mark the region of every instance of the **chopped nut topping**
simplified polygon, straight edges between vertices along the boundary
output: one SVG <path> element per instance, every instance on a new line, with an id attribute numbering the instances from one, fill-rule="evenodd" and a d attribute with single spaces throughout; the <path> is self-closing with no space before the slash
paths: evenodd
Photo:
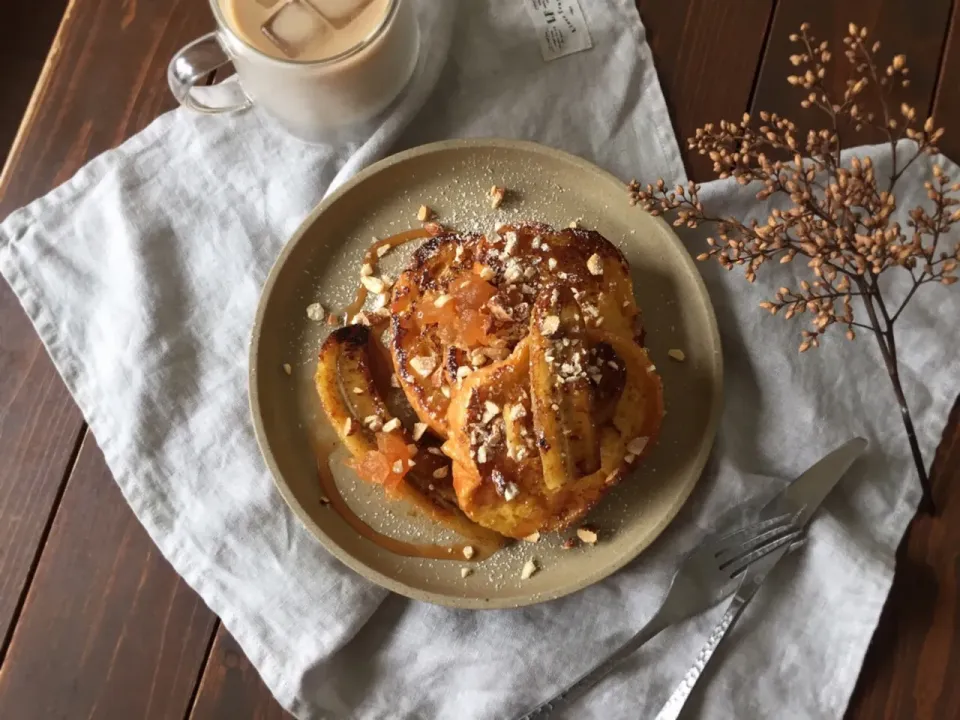
<path id="1" fill-rule="evenodd" d="M 504 281 L 507 283 L 513 283 L 518 281 L 523 277 L 524 273 L 523 269 L 520 264 L 515 258 L 510 258 L 504 271 Z"/>
<path id="2" fill-rule="evenodd" d="M 496 209 L 500 207 L 506 195 L 506 188 L 494 185 L 491 188 L 489 192 L 490 202 L 491 208 Z"/>
<path id="3" fill-rule="evenodd" d="M 393 463 L 392 470 L 395 474 L 402 474 L 404 469 L 403 466 L 403 461 L 398 460 Z"/>
<path id="4" fill-rule="evenodd" d="M 414 424 L 412 436 L 415 441 L 420 440 L 421 438 L 427 430 L 428 426 L 426 423 L 418 422 Z"/>
<path id="5" fill-rule="evenodd" d="M 490 281 L 495 277 L 495 273 L 493 269 L 485 265 L 481 267 L 481 268 L 478 274 L 481 279 L 486 281 Z"/>
<path id="6" fill-rule="evenodd" d="M 408 467 L 413 467 L 417 464 L 416 463 L 414 460 L 410 459 L 407 460 Z"/>
<path id="7" fill-rule="evenodd" d="M 398 376 L 395 373 L 391 375 L 390 381 L 393 388 L 400 388 L 401 386 L 400 381 Z"/>
<path id="8" fill-rule="evenodd" d="M 509 482 L 505 485 L 503 496 L 506 501 L 509 502 L 516 498 L 519 493 L 519 489 L 516 484 Z"/>
<path id="9" fill-rule="evenodd" d="M 516 232 L 511 230 L 504 234 L 505 242 L 504 252 L 508 255 L 512 255 L 516 248 L 518 241 L 518 237 Z"/>
<path id="10" fill-rule="evenodd" d="M 500 414 L 501 410 L 497 404 L 487 400 L 484 404 L 484 412 L 480 422 L 485 425 L 492 421 L 497 416 Z"/>
<path id="11" fill-rule="evenodd" d="M 442 307 L 453 299 L 451 295 L 447 294 L 440 294 L 434 301 L 434 305 L 437 307 Z"/>
<path id="12" fill-rule="evenodd" d="M 382 427 L 382 422 L 377 415 L 372 415 L 365 418 L 362 423 L 374 432 L 379 431 Z"/>
<path id="13" fill-rule="evenodd" d="M 385 432 L 393 432 L 401 427 L 401 423 L 398 418 L 394 418 L 384 423 L 382 430 Z"/>
<path id="14" fill-rule="evenodd" d="M 376 254 L 378 258 L 381 258 L 389 252 L 391 248 L 389 245 L 384 245 L 377 247 Z"/>
<path id="15" fill-rule="evenodd" d="M 450 398 L 451 394 L 450 388 L 446 385 L 442 385 L 444 386 L 441 386 L 441 392 L 446 398 Z"/>
<path id="16" fill-rule="evenodd" d="M 536 531 L 523 538 L 524 541 L 532 543 L 537 543 L 540 538 L 540 533 Z"/>
<path id="17" fill-rule="evenodd" d="M 557 263 L 558 264 L 556 259 L 552 257 L 550 257 L 547 262 L 549 270 L 553 270 L 557 267 Z"/>
<path id="18" fill-rule="evenodd" d="M 389 294 L 385 293 L 380 293 L 374 298 L 373 307 L 373 311 L 378 311 L 385 308 L 389 302 Z"/>
<path id="19" fill-rule="evenodd" d="M 487 462 L 487 451 L 486 446 L 481 446 L 477 449 L 476 456 L 477 461 L 479 464 L 483 464 Z"/>
<path id="20" fill-rule="evenodd" d="M 383 292 L 386 288 L 384 281 L 378 277 L 370 276 L 361 276 L 361 283 L 370 292 L 378 294 Z"/>
<path id="21" fill-rule="evenodd" d="M 594 253 L 587 259 L 587 268 L 592 275 L 599 276 L 603 274 L 603 263 L 598 254 Z"/>
<path id="22" fill-rule="evenodd" d="M 466 578 L 471 575 L 474 571 L 470 568 L 465 568 L 467 567 L 460 569 L 461 578 Z"/>
<path id="23" fill-rule="evenodd" d="M 541 322 L 540 327 L 541 333 L 545 336 L 552 336 L 559 330 L 560 318 L 555 315 L 547 315 Z"/>
<path id="24" fill-rule="evenodd" d="M 641 436 L 633 439 L 627 444 L 627 452 L 634 455 L 639 455 L 642 453 L 648 442 L 648 438 Z"/>
<path id="25" fill-rule="evenodd" d="M 371 322 L 370 318 L 366 312 L 361 311 L 351 318 L 350 324 L 357 325 L 370 326 Z"/>
<path id="26" fill-rule="evenodd" d="M 683 362 L 685 359 L 685 354 L 682 350 L 678 349 L 672 349 L 668 351 L 668 356 L 673 359 L 679 362 Z"/>
<path id="27" fill-rule="evenodd" d="M 436 368 L 438 362 L 434 356 L 415 356 L 410 361 L 411 368 L 421 377 L 426 377 L 432 373 Z"/>
<path id="28" fill-rule="evenodd" d="M 292 367 L 289 363 L 285 363 L 281 366 L 284 371 L 288 376 L 292 374 Z"/>
<path id="29" fill-rule="evenodd" d="M 447 477 L 449 469 L 446 465 L 435 470 L 432 474 L 433 478 L 437 479 L 441 479 Z"/>
<path id="30" fill-rule="evenodd" d="M 515 421 L 527 415 L 526 407 L 519 403 L 510 405 L 507 412 L 507 416 L 511 421 Z"/>
<path id="31" fill-rule="evenodd" d="M 372 276 L 374 272 L 373 266 L 369 263 L 364 263 L 361 268 L 360 273 L 362 277 Z"/>
<path id="32" fill-rule="evenodd" d="M 443 454 L 442 450 L 438 447 L 433 446 L 429 446 L 427 451 L 431 454 L 439 456 L 442 456 Z"/>
<path id="33" fill-rule="evenodd" d="M 624 460 L 627 464 L 631 463 L 635 460 L 636 456 L 632 454 L 629 453 L 625 455 Z"/>
<path id="34" fill-rule="evenodd" d="M 420 222 L 424 222 L 430 220 L 433 216 L 433 211 L 429 207 L 425 205 L 421 205 L 419 209 L 417 214 L 417 218 Z"/>
<path id="35" fill-rule="evenodd" d="M 461 380 L 469 375 L 474 371 L 470 366 L 459 366 L 456 373 L 456 377 Z"/>
<path id="36" fill-rule="evenodd" d="M 464 557 L 468 560 L 475 556 L 475 550 L 472 546 L 468 545 L 463 548 L 462 552 Z"/>
<path id="37" fill-rule="evenodd" d="M 525 580 L 531 578 L 539 569 L 534 559 L 529 559 L 524 565 L 521 571 L 521 579 Z"/>
<path id="38" fill-rule="evenodd" d="M 471 352 L 470 359 L 471 365 L 476 368 L 476 367 L 480 367 L 487 363 L 489 359 L 485 353 L 479 349 Z"/>
<path id="39" fill-rule="evenodd" d="M 326 506 L 330 504 L 330 501 L 328 497 L 324 495 L 321 495 L 320 500 L 321 507 L 322 506 Z"/>
<path id="40" fill-rule="evenodd" d="M 586 526 L 584 526 L 577 529 L 576 533 L 579 539 L 583 542 L 591 545 L 596 544 L 598 540 L 598 536 L 597 532 Z"/>
<path id="41" fill-rule="evenodd" d="M 578 220 L 574 220 L 569 223 L 568 227 L 571 229 L 579 229 L 580 225 Z"/>
<path id="42" fill-rule="evenodd" d="M 352 432 L 353 426 L 352 428 L 353 423 L 352 418 L 348 417 L 345 421 L 343 427 L 343 434 L 349 436 Z"/>
<path id="43" fill-rule="evenodd" d="M 326 315 L 325 310 L 318 301 L 307 306 L 306 310 L 306 314 L 309 319 L 313 321 L 319 322 L 324 320 Z"/>

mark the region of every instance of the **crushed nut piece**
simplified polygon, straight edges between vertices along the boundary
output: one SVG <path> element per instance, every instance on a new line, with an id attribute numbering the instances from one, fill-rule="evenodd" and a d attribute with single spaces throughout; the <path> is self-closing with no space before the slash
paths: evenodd
<path id="1" fill-rule="evenodd" d="M 481 279 L 486 281 L 490 281 L 495 277 L 495 273 L 493 269 L 485 265 L 481 267 L 481 268 L 478 274 Z"/>
<path id="2" fill-rule="evenodd" d="M 540 538 L 540 533 L 536 531 L 525 537 L 524 536 L 523 540 L 530 543 L 537 543 Z"/>
<path id="3" fill-rule="evenodd" d="M 393 432 L 401 427 L 401 423 L 398 418 L 394 418 L 384 423 L 382 430 L 385 432 Z"/>
<path id="4" fill-rule="evenodd" d="M 371 326 L 371 321 L 369 315 L 365 311 L 361 311 L 351 318 L 350 324 L 356 325 Z"/>
<path id="5" fill-rule="evenodd" d="M 352 428 L 353 423 L 352 418 L 348 417 L 345 421 L 343 427 L 343 433 L 348 436 L 352 434 L 353 426 Z"/>
<path id="6" fill-rule="evenodd" d="M 391 375 L 390 381 L 393 388 L 400 388 L 401 386 L 400 381 L 398 376 L 395 373 Z"/>
<path id="7" fill-rule="evenodd" d="M 417 214 L 417 218 L 420 222 L 424 222 L 429 220 L 433 217 L 434 213 L 429 207 L 425 205 L 421 205 L 419 209 Z"/>
<path id="8" fill-rule="evenodd" d="M 476 453 L 476 459 L 479 464 L 483 464 L 487 462 L 487 450 L 486 446 L 480 446 Z"/>
<path id="9" fill-rule="evenodd" d="M 580 223 L 579 219 L 570 222 L 568 226 L 571 229 L 579 229 L 580 225 Z"/>
<path id="10" fill-rule="evenodd" d="M 494 185 L 491 188 L 489 192 L 490 202 L 491 208 L 496 209 L 500 207 L 506 195 L 506 188 Z"/>
<path id="11" fill-rule="evenodd" d="M 559 330 L 560 318 L 555 315 L 548 315 L 541 320 L 540 329 L 542 334 L 548 337 L 554 335 Z"/>
<path id="12" fill-rule="evenodd" d="M 325 309 L 323 307 L 318 301 L 307 306 L 306 310 L 306 314 L 309 319 L 313 321 L 319 322 L 324 320 L 326 315 Z"/>
<path id="13" fill-rule="evenodd" d="M 386 288 L 384 281 L 378 277 L 370 276 L 361 276 L 361 284 L 369 291 L 376 294 L 382 293 Z"/>
<path id="14" fill-rule="evenodd" d="M 531 578 L 539 569 L 537 565 L 535 560 L 529 559 L 524 565 L 521 571 L 521 579 L 525 580 Z"/>
<path id="15" fill-rule="evenodd" d="M 390 297 L 388 293 L 381 293 L 376 296 L 372 305 L 374 311 L 378 312 L 383 309 L 388 305 Z"/>
<path id="16" fill-rule="evenodd" d="M 442 307 L 444 306 L 453 299 L 451 295 L 447 294 L 440 294 L 434 301 L 434 305 L 437 307 Z"/>
<path id="17" fill-rule="evenodd" d="M 402 460 L 398 460 L 393 463 L 392 469 L 395 474 L 402 474 L 404 469 Z"/>
<path id="18" fill-rule="evenodd" d="M 596 544 L 598 540 L 598 536 L 597 532 L 586 526 L 584 526 L 577 529 L 576 533 L 578 538 L 583 542 L 591 545 Z"/>
<path id="19" fill-rule="evenodd" d="M 326 506 L 330 504 L 330 501 L 328 497 L 324 495 L 321 495 L 320 500 L 321 507 L 322 506 Z"/>
<path id="20" fill-rule="evenodd" d="M 459 366 L 456 373 L 456 377 L 461 380 L 469 375 L 474 371 L 470 366 Z"/>
<path id="21" fill-rule="evenodd" d="M 634 455 L 640 455 L 645 448 L 648 442 L 648 437 L 640 436 L 631 440 L 627 445 L 627 452 Z"/>
<path id="22" fill-rule="evenodd" d="M 442 479 L 448 476 L 449 469 L 446 465 L 435 470 L 432 474 L 433 478 L 438 479 Z"/>
<path id="23" fill-rule="evenodd" d="M 683 362 L 685 359 L 685 354 L 682 350 L 678 349 L 672 349 L 668 351 L 668 356 L 673 359 L 679 362 Z"/>
<path id="24" fill-rule="evenodd" d="M 416 424 L 415 422 L 412 436 L 415 441 L 420 440 L 423 435 L 427 431 L 428 427 L 426 423 L 418 422 Z"/>
<path id="25" fill-rule="evenodd" d="M 361 268 L 360 273 L 362 277 L 372 276 L 374 272 L 373 266 L 369 263 L 364 263 Z"/>
<path id="26" fill-rule="evenodd" d="M 444 456 L 442 451 L 439 447 L 431 446 L 427 448 L 428 453 L 439 456 Z"/>
<path id="27" fill-rule="evenodd" d="M 450 388 L 446 385 L 442 385 L 444 386 L 441 386 L 441 392 L 445 398 L 450 398 L 451 394 Z"/>
<path id="28" fill-rule="evenodd" d="M 468 560 L 475 556 L 475 550 L 472 546 L 468 545 L 462 549 L 463 556 Z"/>
<path id="29" fill-rule="evenodd" d="M 377 258 L 381 258 L 389 252 L 391 248 L 390 245 L 384 245 L 377 247 L 376 252 Z"/>
<path id="30" fill-rule="evenodd" d="M 487 400 L 484 404 L 484 412 L 480 422 L 485 425 L 492 421 L 496 416 L 500 414 L 500 408 L 497 404 Z"/>
<path id="31" fill-rule="evenodd" d="M 282 367 L 284 371 L 288 376 L 292 374 L 292 366 L 288 363 L 283 363 Z"/>
<path id="32" fill-rule="evenodd" d="M 557 267 L 557 263 L 558 264 L 556 259 L 552 257 L 550 257 L 547 262 L 549 270 L 553 270 Z"/>
<path id="33" fill-rule="evenodd" d="M 503 496 L 506 501 L 509 502 L 516 498 L 519 493 L 519 489 L 515 483 L 508 482 L 504 488 Z"/>
<path id="34" fill-rule="evenodd" d="M 597 253 L 593 253 L 587 260 L 587 268 L 592 275 L 599 276 L 603 274 L 603 264 L 601 259 Z"/>
<path id="35" fill-rule="evenodd" d="M 466 578 L 471 575 L 474 571 L 470 568 L 465 568 L 467 567 L 460 569 L 461 578 Z"/>
<path id="36" fill-rule="evenodd" d="M 359 387 L 353 387 L 352 390 L 353 394 L 360 395 L 364 393 L 363 389 Z"/>
<path id="37" fill-rule="evenodd" d="M 415 356 L 410 361 L 411 368 L 421 377 L 426 377 L 429 375 L 436 369 L 437 361 L 434 356 Z"/>
<path id="38" fill-rule="evenodd" d="M 629 453 L 625 455 L 624 460 L 627 464 L 630 464 L 635 460 L 636 456 L 632 454 Z"/>
<path id="39" fill-rule="evenodd" d="M 511 230 L 504 234 L 505 242 L 504 253 L 509 256 L 513 254 L 516 248 L 518 241 L 518 237 L 516 232 Z"/>

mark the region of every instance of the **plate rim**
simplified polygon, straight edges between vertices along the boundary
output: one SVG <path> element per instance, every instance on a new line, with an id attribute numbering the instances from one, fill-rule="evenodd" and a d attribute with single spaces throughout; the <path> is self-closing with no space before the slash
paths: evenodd
<path id="1" fill-rule="evenodd" d="M 686 246 L 673 229 L 662 217 L 649 216 L 681 251 L 682 258 L 708 308 L 710 341 L 718 351 L 713 354 L 713 364 L 718 382 L 714 383 L 711 411 L 704 434 L 707 441 L 702 443 L 692 463 L 691 479 L 685 483 L 675 501 L 648 535 L 648 539 L 609 563 L 553 590 L 510 598 L 487 598 L 456 596 L 412 587 L 369 566 L 340 546 L 319 526 L 299 501 L 283 477 L 269 444 L 263 418 L 258 387 L 259 353 L 265 312 L 277 280 L 289 256 L 325 211 L 345 194 L 368 178 L 388 168 L 425 155 L 454 150 L 491 148 L 524 151 L 548 156 L 600 175 L 617 184 L 624 184 L 619 178 L 592 162 L 576 155 L 532 141 L 500 138 L 470 138 L 439 141 L 417 146 L 385 157 L 360 171 L 323 198 L 301 222 L 286 242 L 274 262 L 261 288 L 248 345 L 248 394 L 249 408 L 259 451 L 270 472 L 274 485 L 291 511 L 317 541 L 337 559 L 364 579 L 405 597 L 457 609 L 513 609 L 554 600 L 579 591 L 616 573 L 646 550 L 674 520 L 700 479 L 715 443 L 724 401 L 724 367 L 723 352 L 715 308 L 703 278 Z"/>

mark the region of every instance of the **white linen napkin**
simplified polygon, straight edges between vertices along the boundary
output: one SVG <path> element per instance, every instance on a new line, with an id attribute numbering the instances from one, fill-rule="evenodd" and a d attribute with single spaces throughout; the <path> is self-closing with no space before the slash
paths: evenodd
<path id="1" fill-rule="evenodd" d="M 851 346 L 839 334 L 803 357 L 795 351 L 800 327 L 757 310 L 784 280 L 785 269 L 770 269 L 754 286 L 709 264 L 702 267 L 720 320 L 727 366 L 726 407 L 712 463 L 690 501 L 667 532 L 635 562 L 602 583 L 554 602 L 515 611 L 456 611 L 407 600 L 371 585 L 332 559 L 285 508 L 257 451 L 246 404 L 246 347 L 260 286 L 283 242 L 328 189 L 387 152 L 446 137 L 499 136 L 534 139 L 581 155 L 623 177 L 683 179 L 682 165 L 641 23 L 631 0 L 583 4 L 593 48 L 545 62 L 523 3 L 420 1 L 417 5 L 425 45 L 411 88 L 366 142 L 349 147 L 307 146 L 281 135 L 255 111 L 226 118 L 171 112 L 119 148 L 94 160 L 66 184 L 9 217 L 0 227 L 0 270 L 17 294 L 88 421 L 125 496 L 164 555 L 225 623 L 282 704 L 300 718 L 506 718 L 543 700 L 594 663 L 640 626 L 657 606 L 681 553 L 693 546 L 719 514 L 751 495 L 770 490 L 855 433 L 869 437 L 873 449 L 826 502 L 802 551 L 786 558 L 750 607 L 694 696 L 692 716 L 711 718 L 826 718 L 842 716 L 891 582 L 895 549 L 918 500 L 918 488 L 888 381 L 868 337 Z M 960 378 L 959 294 L 937 287 L 919 294 L 901 327 L 902 374 L 929 461 Z M 651 717 L 685 672 L 722 608 L 664 632 L 568 713 L 577 718 Z M 716 182 L 703 192 L 705 202 L 731 213 L 762 211 L 734 185 Z M 914 191 L 901 208 L 923 197 L 918 165 L 900 182 Z M 690 235 L 691 252 L 699 253 L 703 238 Z"/>

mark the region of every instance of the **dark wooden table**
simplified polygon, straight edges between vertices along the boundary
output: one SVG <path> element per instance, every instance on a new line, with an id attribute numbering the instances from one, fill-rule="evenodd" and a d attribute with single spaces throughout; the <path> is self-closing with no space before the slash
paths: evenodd
<path id="1" fill-rule="evenodd" d="M 0 716 L 18 720 L 37 718 L 287 718 L 220 622 L 162 558 L 125 503 L 92 436 L 12 292 L 0 282 Z M 762 109 L 795 113 L 795 95 L 786 83 L 788 36 L 805 20 L 837 49 L 849 21 L 868 26 L 887 48 L 906 53 L 912 70 L 909 100 L 922 112 L 930 109 L 948 130 L 943 149 L 960 159 L 960 13 L 953 0 L 688 0 L 640 0 L 639 4 L 678 137 L 688 137 L 699 124 Z M 122 142 L 175 104 L 166 89 L 165 67 L 175 48 L 213 27 L 208 7 L 199 0 L 136 3 L 129 0 L 70 0 L 0 180 L 0 217 L 54 188 L 96 155 Z M 955 409 L 934 463 L 936 493 L 944 511 L 940 519 L 915 518 L 899 550 L 894 586 L 868 654 L 848 712 L 848 718 L 960 718 L 960 486 L 960 440 Z M 689 153 L 685 158 L 692 178 L 709 180 L 709 165 Z M 9 125 L 10 103 L 0 109 Z"/>

